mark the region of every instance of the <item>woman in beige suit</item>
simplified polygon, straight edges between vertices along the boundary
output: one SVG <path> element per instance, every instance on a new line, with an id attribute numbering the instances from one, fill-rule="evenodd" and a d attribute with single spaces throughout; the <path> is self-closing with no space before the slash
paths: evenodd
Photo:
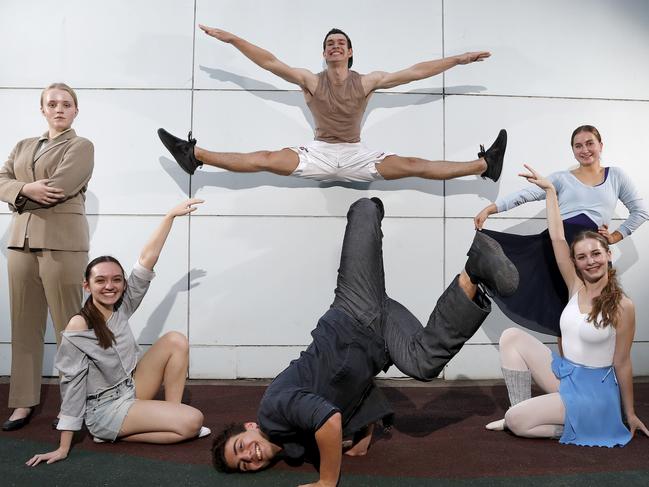
<path id="1" fill-rule="evenodd" d="M 8 407 L 14 409 L 10 417 L 2 426 L 3 430 L 15 430 L 28 423 L 35 406 L 39 404 L 44 336 L 48 309 L 55 327 L 57 343 L 61 332 L 81 306 L 83 273 L 88 260 L 89 234 L 85 211 L 85 192 L 92 173 L 94 162 L 94 145 L 85 138 L 78 137 L 71 126 L 78 113 L 77 95 L 70 87 L 62 83 L 56 83 L 45 88 L 41 95 L 41 111 L 48 125 L 48 131 L 41 136 L 19 141 L 0 171 L 0 200 L 7 202 L 13 213 L 7 252 L 12 331 L 12 366 Z"/>

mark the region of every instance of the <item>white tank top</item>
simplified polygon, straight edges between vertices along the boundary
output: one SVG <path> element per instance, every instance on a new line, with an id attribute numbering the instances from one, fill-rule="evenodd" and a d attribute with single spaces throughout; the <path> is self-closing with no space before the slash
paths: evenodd
<path id="1" fill-rule="evenodd" d="M 579 290 L 570 299 L 563 311 L 560 320 L 560 325 L 562 337 L 562 347 L 565 358 L 576 363 L 593 367 L 604 367 L 612 365 L 615 348 L 616 335 L 614 327 L 610 325 L 603 327 L 596 328 L 594 323 L 587 321 L 588 314 L 581 313 L 578 302 Z"/>

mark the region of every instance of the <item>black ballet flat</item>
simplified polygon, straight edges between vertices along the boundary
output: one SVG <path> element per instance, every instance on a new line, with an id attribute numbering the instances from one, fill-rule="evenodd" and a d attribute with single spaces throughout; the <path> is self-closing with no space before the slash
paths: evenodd
<path id="1" fill-rule="evenodd" d="M 3 423 L 2 428 L 3 431 L 14 431 L 19 429 L 23 427 L 28 424 L 34 411 L 34 408 L 30 408 L 30 411 L 26 417 L 14 420 L 7 420 Z"/>

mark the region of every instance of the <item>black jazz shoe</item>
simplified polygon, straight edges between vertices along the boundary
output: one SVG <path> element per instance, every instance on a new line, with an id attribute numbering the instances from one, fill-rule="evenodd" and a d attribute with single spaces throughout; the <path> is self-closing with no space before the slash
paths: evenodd
<path id="1" fill-rule="evenodd" d="M 483 145 L 480 145 L 480 151 L 477 156 L 480 158 L 484 158 L 487 164 L 487 169 L 481 175 L 482 178 L 488 178 L 496 182 L 501 175 L 507 142 L 507 133 L 505 129 L 501 129 L 496 139 L 489 149 L 485 151 Z"/>
<path id="2" fill-rule="evenodd" d="M 169 151 L 181 168 L 188 174 L 193 175 L 196 169 L 202 165 L 194 156 L 194 148 L 197 140 L 191 137 L 191 130 L 188 135 L 188 140 L 183 140 L 171 134 L 162 128 L 159 128 L 157 132 L 162 143 Z"/>

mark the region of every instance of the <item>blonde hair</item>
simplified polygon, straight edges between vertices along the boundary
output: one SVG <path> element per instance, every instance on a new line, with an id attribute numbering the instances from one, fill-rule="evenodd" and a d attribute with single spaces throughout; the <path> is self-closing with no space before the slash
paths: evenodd
<path id="1" fill-rule="evenodd" d="M 76 108 L 78 108 L 78 101 L 77 96 L 75 92 L 71 87 L 64 83 L 60 82 L 56 82 L 49 85 L 42 91 L 40 99 L 40 104 L 43 108 L 43 102 L 45 94 L 48 90 L 55 89 L 59 89 L 65 91 L 70 94 L 74 102 Z"/>

